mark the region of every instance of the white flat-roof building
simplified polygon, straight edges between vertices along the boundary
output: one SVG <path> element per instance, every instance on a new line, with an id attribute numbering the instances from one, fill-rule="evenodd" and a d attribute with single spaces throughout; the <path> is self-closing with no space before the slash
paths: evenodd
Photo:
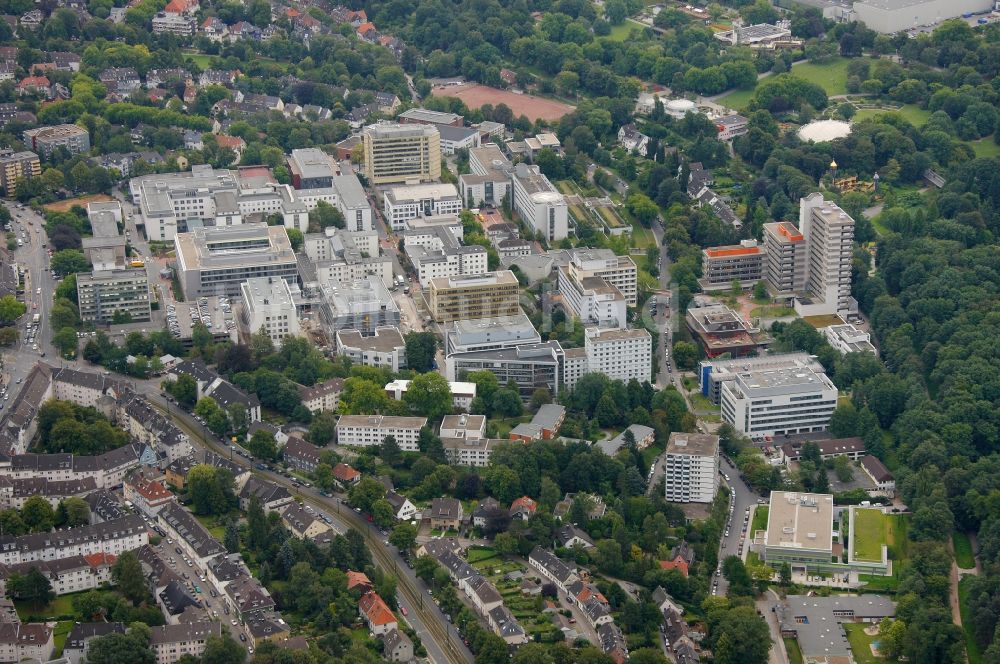
<path id="1" fill-rule="evenodd" d="M 957 0 L 953 2 L 944 0 L 860 0 L 853 3 L 853 10 L 845 17 L 862 22 L 869 28 L 884 35 L 935 24 L 947 19 L 956 18 L 968 13 L 974 14 L 987 12 L 995 7 L 994 0 Z"/>
<path id="2" fill-rule="evenodd" d="M 333 189 L 337 192 L 337 206 L 345 218 L 345 228 L 350 231 L 372 231 L 374 227 L 372 219 L 372 209 L 368 197 L 357 176 L 350 168 L 345 168 L 341 174 L 332 176 Z"/>
<path id="3" fill-rule="evenodd" d="M 462 199 L 469 207 L 488 206 L 499 208 L 508 197 L 511 186 L 510 172 L 513 168 L 511 163 L 496 144 L 490 143 L 469 150 L 469 166 L 472 173 L 459 175 L 459 185 Z"/>
<path id="4" fill-rule="evenodd" d="M 651 380 L 652 337 L 646 328 L 632 329 L 605 329 L 590 327 L 585 330 L 585 346 L 589 373 L 601 373 L 614 380 L 621 380 L 626 383 L 632 379 L 642 382 L 647 382 Z"/>
<path id="5" fill-rule="evenodd" d="M 753 439 L 760 439 L 782 434 L 801 433 L 826 430 L 837 403 L 838 390 L 824 373 L 805 368 L 789 368 L 738 373 L 734 380 L 722 383 L 720 395 L 722 419 Z"/>
<path id="6" fill-rule="evenodd" d="M 541 342 L 541 337 L 527 316 L 521 312 L 516 315 L 491 318 L 460 320 L 455 321 L 446 327 L 444 334 L 445 356 L 456 353 L 493 350 L 513 347 L 522 344 L 535 344 Z"/>
<path id="7" fill-rule="evenodd" d="M 801 316 L 839 314 L 845 315 L 857 312 L 858 304 L 851 296 L 851 275 L 854 227 L 854 220 L 833 202 L 825 200 L 821 193 L 814 193 L 800 200 L 800 229 L 807 243 L 805 283 L 805 296 L 795 298 L 795 310 Z"/>
<path id="8" fill-rule="evenodd" d="M 373 335 L 378 327 L 398 327 L 400 323 L 400 311 L 382 280 L 372 275 L 352 282 L 339 282 L 321 286 L 322 303 L 320 307 L 320 321 L 325 325 L 330 336 L 335 336 L 337 330 L 357 330 L 363 335 Z"/>
<path id="9" fill-rule="evenodd" d="M 372 336 L 364 336 L 357 330 L 340 330 L 336 331 L 337 349 L 338 355 L 347 357 L 357 364 L 367 366 L 388 368 L 395 373 L 406 367 L 406 355 L 404 338 L 396 327 L 385 326 L 376 328 Z"/>
<path id="10" fill-rule="evenodd" d="M 417 272 L 419 281 L 422 287 L 427 288 L 434 279 L 445 277 L 472 276 L 488 272 L 488 253 L 485 247 L 478 245 L 462 245 L 449 227 L 437 226 L 421 230 L 404 230 L 404 248 L 406 255 Z"/>
<path id="11" fill-rule="evenodd" d="M 735 380 L 738 375 L 746 372 L 779 369 L 806 369 L 816 372 L 824 372 L 823 366 L 816 357 L 803 352 L 783 353 L 753 357 L 701 361 L 697 369 L 701 394 L 715 404 L 720 403 L 721 384 Z"/>
<path id="12" fill-rule="evenodd" d="M 453 403 L 455 407 L 467 411 L 476 395 L 477 387 L 476 383 L 449 381 L 448 385 L 453 398 Z M 399 401 L 403 400 L 411 381 L 403 379 L 398 379 L 386 384 L 385 389 L 390 398 Z"/>
<path id="13" fill-rule="evenodd" d="M 820 329 L 824 336 L 833 348 L 844 355 L 853 352 L 860 352 L 877 354 L 876 348 L 872 345 L 870 334 L 858 329 L 854 324 L 833 325 Z"/>
<path id="14" fill-rule="evenodd" d="M 316 279 L 321 285 L 342 282 L 350 282 L 371 276 L 375 276 L 382 280 L 383 284 L 390 285 L 393 280 L 393 267 L 391 258 L 381 254 L 377 232 L 372 230 L 360 231 L 350 231 L 329 227 L 322 233 L 312 233 L 304 236 L 303 250 L 315 269 Z"/>
<path id="15" fill-rule="evenodd" d="M 719 488 L 719 437 L 715 435 L 677 432 L 672 432 L 669 437 L 666 450 L 666 462 L 665 489 L 667 501 L 685 503 L 691 502 L 712 503 Z"/>
<path id="16" fill-rule="evenodd" d="M 831 559 L 833 552 L 833 495 L 776 491 L 771 491 L 767 527 L 764 543 L 763 558 L 769 565 L 778 566 L 786 562 L 795 570 L 823 571 L 831 567 Z"/>
<path id="17" fill-rule="evenodd" d="M 339 169 L 333 157 L 322 150 L 317 148 L 303 148 L 301 149 L 293 149 L 287 161 L 292 178 L 292 185 L 296 190 L 309 189 L 328 188 L 333 187 L 333 177 L 339 174 Z"/>
<path id="18" fill-rule="evenodd" d="M 205 296 L 225 296 L 234 297 L 241 294 L 241 284 L 248 279 L 258 277 L 277 277 L 291 281 L 297 280 L 298 270 L 296 259 L 284 227 L 261 224 L 248 224 L 238 226 L 203 228 L 188 233 L 177 233 L 174 239 L 178 276 L 185 295 L 189 299 Z"/>
<path id="19" fill-rule="evenodd" d="M 442 215 L 458 215 L 463 208 L 462 201 L 454 184 L 446 183 L 433 183 L 420 185 L 400 186 L 388 188 L 383 195 L 383 208 L 385 220 L 395 231 L 404 228 L 405 222 L 410 219 Z"/>
<path id="20" fill-rule="evenodd" d="M 299 336 L 301 332 L 299 320 L 289 284 L 284 279 L 277 277 L 260 277 L 246 280 L 241 286 L 242 300 L 238 321 L 245 336 L 249 337 L 263 330 L 268 336 L 276 348 L 280 348 L 286 336 Z"/>
<path id="21" fill-rule="evenodd" d="M 513 168 L 511 173 L 513 192 L 513 207 L 527 224 L 542 235 L 546 241 L 553 242 L 565 239 L 568 235 L 568 208 L 564 197 L 540 171 L 538 167 L 520 163 Z"/>
<path id="22" fill-rule="evenodd" d="M 627 300 L 618 288 L 610 284 L 603 277 L 589 276 L 578 278 L 571 275 L 568 267 L 558 267 L 558 288 L 561 295 L 563 307 L 570 316 L 578 318 L 586 325 L 611 326 L 624 329 L 627 324 Z"/>
<path id="23" fill-rule="evenodd" d="M 603 279 L 609 284 L 617 288 L 624 297 L 628 306 L 637 306 L 637 268 L 631 256 L 617 256 L 611 249 L 580 248 L 569 250 L 569 260 L 566 269 L 569 276 L 579 280 L 589 277 L 599 277 Z"/>
<path id="24" fill-rule="evenodd" d="M 418 451 L 419 432 L 427 423 L 427 419 L 420 417 L 401 417 L 378 415 L 345 415 L 340 418 L 336 426 L 336 438 L 339 445 L 368 446 L 381 446 L 386 436 L 393 436 L 402 451 Z"/>
<path id="25" fill-rule="evenodd" d="M 472 149 L 480 146 L 481 139 L 481 134 L 478 129 L 470 127 L 458 127 L 447 125 L 437 125 L 440 138 L 440 146 L 442 154 L 451 155 L 462 149 Z"/>

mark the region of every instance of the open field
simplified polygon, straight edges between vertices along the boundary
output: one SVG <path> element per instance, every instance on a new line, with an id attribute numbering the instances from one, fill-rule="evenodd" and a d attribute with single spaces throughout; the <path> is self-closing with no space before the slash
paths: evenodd
<path id="1" fill-rule="evenodd" d="M 16 611 L 23 622 L 28 622 L 31 617 L 50 618 L 55 618 L 65 616 L 73 616 L 75 613 L 72 605 L 73 593 L 56 597 L 46 605 L 39 606 L 29 603 L 21 601 L 16 601 L 15 604 Z"/>
<path id="2" fill-rule="evenodd" d="M 861 109 L 856 112 L 852 120 L 856 121 L 877 116 L 883 114 L 894 114 L 902 117 L 915 126 L 919 127 L 926 123 L 931 116 L 931 112 L 920 108 L 912 104 L 901 106 L 898 110 L 876 109 Z"/>
<path id="3" fill-rule="evenodd" d="M 472 84 L 474 85 L 440 86 L 432 89 L 432 95 L 459 98 L 471 109 L 477 109 L 486 104 L 492 104 L 494 107 L 502 103 L 511 108 L 515 117 L 523 115 L 533 122 L 540 118 L 549 121 L 557 120 L 574 110 L 574 106 L 548 99 L 526 94 L 520 94 L 491 87 Z"/>
<path id="4" fill-rule="evenodd" d="M 828 95 L 839 95 L 846 94 L 847 70 L 849 58 L 832 58 L 829 62 L 818 64 L 809 62 L 793 65 L 791 73 L 797 77 L 802 78 L 818 85 L 824 89 Z"/>
<path id="5" fill-rule="evenodd" d="M 739 89 L 722 97 L 717 102 L 735 110 L 743 110 L 754 96 L 754 89 Z"/>
<path id="6" fill-rule="evenodd" d="M 191 60 L 201 68 L 205 69 L 210 67 L 210 62 L 213 56 L 205 54 L 197 53 L 183 52 L 181 57 Z"/>
<path id="7" fill-rule="evenodd" d="M 615 41 L 624 41 L 628 40 L 633 30 L 639 31 L 640 33 L 645 30 L 646 26 L 630 20 L 626 20 L 622 25 L 612 26 L 610 35 L 606 38 Z"/>
<path id="8" fill-rule="evenodd" d="M 881 561 L 881 550 L 882 544 L 888 541 L 888 523 L 886 517 L 881 511 L 874 509 L 858 509 L 853 512 L 854 520 L 853 528 L 854 540 L 851 545 L 855 559 L 865 561 Z"/>
<path id="9" fill-rule="evenodd" d="M 1000 157 L 1000 144 L 997 144 L 993 137 L 991 136 L 975 141 L 968 141 L 968 144 L 971 146 L 977 157 L 983 158 Z"/>
<path id="10" fill-rule="evenodd" d="M 966 534 L 958 532 L 953 532 L 952 537 L 956 564 L 962 569 L 971 569 L 975 568 L 975 559 L 973 553 L 971 542 Z"/>
<path id="11" fill-rule="evenodd" d="M 84 207 L 91 202 L 103 202 L 113 200 L 113 197 L 103 194 L 95 194 L 93 195 L 83 196 L 64 200 L 44 205 L 43 209 L 47 211 L 58 212 L 68 212 L 73 206 L 78 205 Z"/>
<path id="12" fill-rule="evenodd" d="M 790 73 L 796 76 L 817 84 L 825 90 L 829 96 L 846 94 L 847 70 L 849 59 L 837 57 L 828 62 L 820 64 L 805 62 L 793 65 Z M 744 109 L 754 94 L 754 88 L 745 90 L 737 90 L 720 98 L 717 102 L 737 110 Z"/>

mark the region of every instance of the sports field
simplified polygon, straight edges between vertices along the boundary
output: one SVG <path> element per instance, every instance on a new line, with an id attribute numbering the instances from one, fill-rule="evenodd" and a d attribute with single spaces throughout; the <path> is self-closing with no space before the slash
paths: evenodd
<path id="1" fill-rule="evenodd" d="M 511 109 L 515 117 L 524 115 L 532 122 L 541 119 L 548 121 L 556 120 L 573 111 L 576 107 L 553 100 L 526 94 L 520 94 L 487 86 L 472 84 L 464 84 L 455 86 L 439 86 L 432 89 L 432 94 L 436 96 L 460 98 L 470 109 L 477 109 L 486 104 L 496 106 L 502 103 Z"/>
<path id="2" fill-rule="evenodd" d="M 854 558 L 860 561 L 881 561 L 882 544 L 888 544 L 891 529 L 888 521 L 885 516 L 880 510 L 872 509 L 855 509 L 853 513 L 854 522 L 853 527 L 854 540 L 852 546 Z"/>

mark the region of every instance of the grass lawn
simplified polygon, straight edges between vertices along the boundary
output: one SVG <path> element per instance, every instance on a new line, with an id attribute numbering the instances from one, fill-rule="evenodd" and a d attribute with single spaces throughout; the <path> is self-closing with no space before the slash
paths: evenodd
<path id="1" fill-rule="evenodd" d="M 986 158 L 996 157 L 1000 156 L 1000 145 L 998 145 L 992 136 L 975 141 L 968 141 L 969 145 L 971 146 L 977 157 Z"/>
<path id="2" fill-rule="evenodd" d="M 796 639 L 792 638 L 783 638 L 784 642 L 790 664 L 803 664 L 804 660 L 800 649 Z"/>
<path id="3" fill-rule="evenodd" d="M 644 29 L 643 25 L 627 20 L 623 24 L 614 26 L 611 29 L 611 33 L 605 38 L 615 41 L 624 41 L 628 40 L 632 31 L 636 30 L 641 33 Z"/>
<path id="4" fill-rule="evenodd" d="M 769 512 L 769 507 L 764 505 L 758 505 L 755 510 L 751 524 L 750 533 L 751 537 L 757 530 L 764 530 L 767 528 L 767 524 Z"/>
<path id="5" fill-rule="evenodd" d="M 640 452 L 643 460 L 643 468 L 648 470 L 654 461 L 664 450 L 663 446 L 654 444 L 647 447 Z"/>
<path id="6" fill-rule="evenodd" d="M 821 86 L 829 95 L 839 95 L 846 94 L 847 70 L 849 59 L 845 58 L 834 58 L 828 62 L 820 64 L 808 62 L 801 64 L 794 65 L 791 70 L 792 74 Z"/>
<path id="7" fill-rule="evenodd" d="M 716 411 L 719 407 L 714 404 L 706 397 L 699 392 L 690 395 L 691 404 L 694 409 L 700 411 Z"/>
<path id="8" fill-rule="evenodd" d="M 643 226 L 637 221 L 632 221 L 632 235 L 635 240 L 635 246 L 644 248 L 651 246 L 655 246 L 655 237 L 651 231 Z"/>
<path id="9" fill-rule="evenodd" d="M 864 109 L 859 109 L 851 120 L 858 121 L 888 113 L 899 115 L 916 127 L 924 126 L 932 114 L 932 113 L 913 104 L 907 104 L 896 110 Z"/>
<path id="10" fill-rule="evenodd" d="M 48 604 L 40 607 L 20 601 L 15 602 L 16 611 L 23 622 L 29 622 L 28 618 L 32 616 L 46 618 L 54 618 L 62 616 L 70 616 L 75 614 L 72 604 L 73 594 L 69 594 L 56 597 Z"/>
<path id="11" fill-rule="evenodd" d="M 210 62 L 213 56 L 202 54 L 186 52 L 182 52 L 182 58 L 189 58 L 202 69 L 208 68 L 210 66 Z"/>
<path id="12" fill-rule="evenodd" d="M 467 557 L 467 561 L 471 564 L 484 560 L 492 559 L 497 556 L 497 552 L 494 549 L 486 547 L 470 547 Z"/>
<path id="13" fill-rule="evenodd" d="M 973 621 L 968 609 L 968 582 L 964 577 L 959 584 L 958 590 L 960 606 L 960 613 L 963 625 L 963 631 L 965 638 L 968 661 L 969 664 L 980 664 L 982 660 L 981 652 L 972 632 Z"/>
<path id="14" fill-rule="evenodd" d="M 72 629 L 74 625 L 74 621 L 70 620 L 71 621 L 60 621 L 53 631 L 54 652 L 57 657 L 62 655 L 64 645 L 69 633 Z"/>
<path id="15" fill-rule="evenodd" d="M 788 307 L 777 305 L 765 305 L 752 308 L 750 315 L 752 317 L 767 318 L 778 318 L 796 315 L 794 309 Z"/>
<path id="16" fill-rule="evenodd" d="M 869 636 L 864 633 L 865 624 L 857 623 L 845 623 L 844 626 L 855 660 L 859 664 L 878 664 L 886 661 L 885 658 L 877 657 L 873 655 L 870 647 L 871 642 L 878 640 L 877 636 Z"/>
<path id="17" fill-rule="evenodd" d="M 881 545 L 888 542 L 888 521 L 881 511 L 873 509 L 858 509 L 853 512 L 854 520 L 853 528 L 854 540 L 851 544 L 854 558 L 863 561 L 881 561 Z"/>
<path id="18" fill-rule="evenodd" d="M 754 89 L 740 89 L 726 95 L 718 100 L 719 103 L 735 110 L 743 110 L 748 104 L 753 97 L 754 93 Z"/>
<path id="19" fill-rule="evenodd" d="M 956 562 L 959 568 L 966 569 L 972 569 L 976 566 L 971 543 L 966 534 L 957 532 L 953 532 L 952 537 Z"/>
<path id="20" fill-rule="evenodd" d="M 225 527 L 218 521 L 217 517 L 210 515 L 203 516 L 199 515 L 195 515 L 198 520 L 210 533 L 213 537 L 220 541 L 224 540 L 225 534 Z"/>

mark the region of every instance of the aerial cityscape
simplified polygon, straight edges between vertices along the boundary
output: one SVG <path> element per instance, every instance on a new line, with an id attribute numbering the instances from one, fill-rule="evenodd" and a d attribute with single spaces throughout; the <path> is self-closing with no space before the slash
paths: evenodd
<path id="1" fill-rule="evenodd" d="M 0 664 L 626 664 L 1000 664 L 1000 0 L 618 0 L 369 2 L 316 0 L 5 0 L 0 14 L 0 500 Z"/>

